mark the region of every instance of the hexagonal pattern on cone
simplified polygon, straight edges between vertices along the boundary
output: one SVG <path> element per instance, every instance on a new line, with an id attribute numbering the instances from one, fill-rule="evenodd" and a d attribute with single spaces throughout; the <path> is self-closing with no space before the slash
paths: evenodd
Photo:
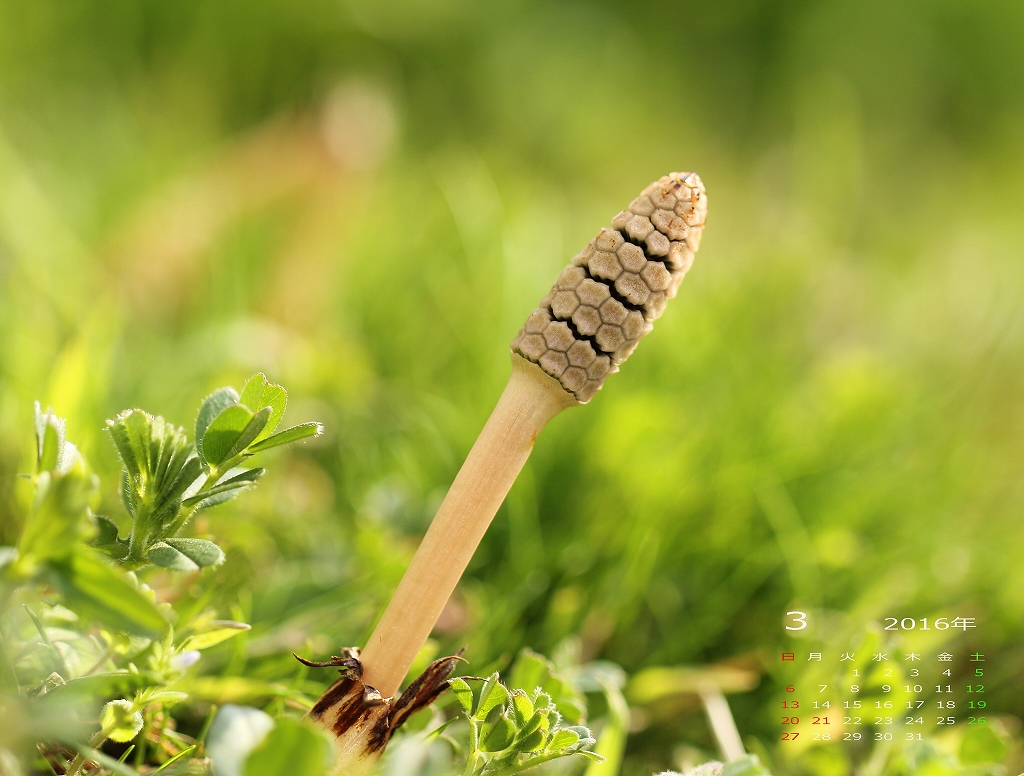
<path id="1" fill-rule="evenodd" d="M 667 300 L 675 296 L 699 246 L 707 211 L 706 191 L 697 173 L 672 173 L 651 184 L 582 250 L 563 271 L 550 291 L 533 311 L 511 345 L 513 351 L 539 366 L 582 404 L 590 400 L 602 386 L 605 378 L 626 360 L 663 311 Z"/>

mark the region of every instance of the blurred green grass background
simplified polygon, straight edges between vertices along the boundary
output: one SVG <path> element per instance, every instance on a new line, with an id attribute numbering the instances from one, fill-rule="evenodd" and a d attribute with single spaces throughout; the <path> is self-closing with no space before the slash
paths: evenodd
<path id="1" fill-rule="evenodd" d="M 276 462 L 262 489 L 195 527 L 226 544 L 224 583 L 205 595 L 255 626 L 205 669 L 277 680 L 295 674 L 290 649 L 328 654 L 365 637 L 501 389 L 508 372 L 507 343 L 571 255 L 650 181 L 671 170 L 698 170 L 709 189 L 709 224 L 693 271 L 652 335 L 587 408 L 569 411 L 548 427 L 437 630 L 441 651 L 467 643 L 473 667 L 488 666 L 526 645 L 547 652 L 577 634 L 585 655 L 640 667 L 729 661 L 755 667 L 774 658 L 786 609 L 804 607 L 844 631 L 886 616 L 975 615 L 980 625 L 964 642 L 992 656 L 991 703 L 1011 729 L 1024 711 L 1023 405 L 1024 5 L 1001 2 L 579 2 L 478 4 L 459 0 L 125 3 L 0 1 L 0 544 L 9 543 L 21 518 L 13 477 L 29 468 L 32 400 L 52 404 L 105 484 L 103 510 L 117 518 L 116 459 L 101 422 L 123 408 L 137 405 L 188 427 L 204 394 L 260 369 L 292 392 L 291 421 L 325 420 L 326 438 Z M 625 772 L 670 766 L 681 743 L 714 751 L 697 705 L 635 724 Z M 733 702 L 741 732 L 776 751 L 775 686 L 771 678 Z M 843 772 L 831 759 L 818 772 Z"/>

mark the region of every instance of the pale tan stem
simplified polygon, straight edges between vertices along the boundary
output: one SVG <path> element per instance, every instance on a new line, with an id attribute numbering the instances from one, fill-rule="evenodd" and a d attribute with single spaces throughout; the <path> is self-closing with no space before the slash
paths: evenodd
<path id="1" fill-rule="evenodd" d="M 745 756 L 745 752 L 739 732 L 736 725 L 726 698 L 719 686 L 711 682 L 701 687 L 699 693 L 703 703 L 706 715 L 725 762 L 733 762 Z"/>
<path id="2" fill-rule="evenodd" d="M 579 402 L 535 364 L 513 354 L 513 371 L 502 395 L 449 490 L 403 578 L 362 653 L 363 683 L 377 689 L 386 698 L 395 694 L 467 566 L 495 514 L 529 456 L 535 440 L 548 421 L 564 409 Z"/>

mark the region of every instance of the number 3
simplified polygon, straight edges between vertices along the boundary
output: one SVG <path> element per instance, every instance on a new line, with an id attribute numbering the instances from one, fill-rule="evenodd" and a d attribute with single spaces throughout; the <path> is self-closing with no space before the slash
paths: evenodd
<path id="1" fill-rule="evenodd" d="M 807 614 L 804 612 L 796 611 L 786 612 L 786 616 L 791 616 L 794 618 L 793 625 L 786 625 L 785 630 L 801 630 L 807 628 L 807 620 L 806 622 Z"/>

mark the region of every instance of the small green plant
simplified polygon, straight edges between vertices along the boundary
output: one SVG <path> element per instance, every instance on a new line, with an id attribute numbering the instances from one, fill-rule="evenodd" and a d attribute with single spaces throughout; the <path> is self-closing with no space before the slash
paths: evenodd
<path id="1" fill-rule="evenodd" d="M 225 387 L 208 396 L 198 412 L 194 445 L 183 429 L 139 409 L 124 411 L 106 424 L 122 464 L 120 495 L 132 525 L 123 539 L 115 521 L 93 512 L 99 486 L 75 445 L 66 439 L 66 421 L 35 404 L 35 466 L 27 477 L 32 489 L 29 510 L 16 546 L 0 548 L 0 712 L 23 721 L 14 738 L 0 736 L 0 773 L 13 754 L 34 762 L 34 768 L 68 774 L 134 771 L 99 750 L 107 740 L 132 743 L 134 763 L 165 765 L 201 750 L 202 742 L 177 733 L 168 709 L 189 699 L 181 682 L 206 649 L 249 630 L 246 623 L 218 619 L 213 611 L 197 611 L 178 618 L 137 575 L 153 565 L 175 572 L 194 572 L 221 564 L 225 552 L 210 540 L 178 536 L 195 512 L 227 502 L 255 484 L 265 469 L 243 466 L 256 453 L 320 434 L 320 423 L 305 423 L 277 432 L 288 400 L 284 389 L 256 373 L 239 392 Z"/>
<path id="2" fill-rule="evenodd" d="M 287 393 L 283 387 L 268 382 L 262 372 L 248 379 L 240 394 L 230 387 L 218 389 L 202 403 L 195 425 L 195 446 L 189 444 L 184 430 L 141 410 L 127 410 L 106 424 L 124 466 L 121 479 L 122 501 L 134 524 L 127 540 L 119 538 L 116 523 L 99 516 L 99 532 L 93 544 L 130 568 L 148 563 L 185 572 L 220 563 L 224 556 L 220 548 L 208 541 L 175 537 L 196 511 L 222 504 L 254 484 L 266 471 L 262 468 L 242 468 L 243 464 L 256 453 L 321 434 L 320 423 L 305 423 L 274 433 L 286 409 Z"/>
<path id="3" fill-rule="evenodd" d="M 598 762 L 604 758 L 587 749 L 596 743 L 589 729 L 581 724 L 584 712 L 583 700 L 568 684 L 555 676 L 545 658 L 524 649 L 511 676 L 512 690 L 501 682 L 497 672 L 490 675 L 476 691 L 463 677 L 448 681 L 469 725 L 468 745 L 464 776 L 505 776 L 518 773 L 547 762 L 577 755 Z"/>

